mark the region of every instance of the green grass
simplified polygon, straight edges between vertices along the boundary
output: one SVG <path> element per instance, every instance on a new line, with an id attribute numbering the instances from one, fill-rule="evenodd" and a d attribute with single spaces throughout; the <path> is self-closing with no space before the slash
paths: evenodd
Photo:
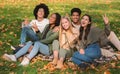
<path id="1" fill-rule="evenodd" d="M 34 19 L 33 12 L 34 7 L 42 1 L 43 0 L 26 0 L 28 1 L 21 0 L 20 2 L 20 0 L 13 2 L 15 0 L 0 0 L 0 37 L 0 56 L 1 56 L 5 53 L 12 53 L 12 50 L 10 49 L 10 45 L 18 45 L 20 41 L 18 40 L 20 39 L 21 23 L 24 19 L 24 18 L 28 17 L 30 20 L 33 19 Z M 58 1 L 54 3 L 52 3 L 46 0 L 44 0 L 47 5 L 48 5 L 50 9 L 50 13 L 57 12 L 59 12 L 62 16 L 70 13 L 71 8 L 75 7 L 79 7 L 82 11 L 82 15 L 86 13 L 91 15 L 93 20 L 93 25 L 97 25 L 98 27 L 103 28 L 104 27 L 103 23 L 102 16 L 103 15 L 106 13 L 109 18 L 111 25 L 111 30 L 112 30 L 116 33 L 120 40 L 120 20 L 119 22 L 120 16 L 120 1 L 118 0 L 97 0 L 74 0 L 77 2 L 72 2 L 69 0 L 65 0 L 64 2 L 60 2 Z M 13 67 L 9 66 L 14 62 L 8 62 L 1 59 L 0 60 L 0 64 L 3 64 L 1 65 L 0 66 L 0 74 L 7 74 L 11 73 L 22 74 L 49 74 L 50 72 L 46 70 L 44 71 L 39 71 L 38 68 L 43 68 L 44 65 L 48 63 L 47 62 L 39 61 L 31 66 L 31 65 L 27 67 L 23 67 L 19 66 Z M 52 73 L 57 74 L 72 74 L 76 72 L 71 70 L 72 69 L 68 69 L 64 71 L 63 72 L 59 70 L 58 70 Z M 103 72 L 98 72 L 93 70 L 89 70 L 86 72 L 81 72 L 77 71 L 76 73 L 78 74 L 82 73 L 83 74 L 103 74 L 104 70 Z M 110 69 L 111 74 L 120 74 L 120 70 L 118 69 Z M 14 64 L 17 64 L 18 66 L 19 62 L 18 62 Z"/>

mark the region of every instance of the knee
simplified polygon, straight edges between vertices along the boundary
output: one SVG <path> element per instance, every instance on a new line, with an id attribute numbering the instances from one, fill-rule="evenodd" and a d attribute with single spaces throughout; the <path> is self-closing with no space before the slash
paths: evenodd
<path id="1" fill-rule="evenodd" d="M 54 40 L 52 44 L 52 49 L 55 50 L 59 50 L 59 44 L 58 40 Z"/>
<path id="2" fill-rule="evenodd" d="M 29 41 L 25 44 L 32 44 L 34 42 L 31 41 Z"/>
<path id="3" fill-rule="evenodd" d="M 52 44 L 53 45 L 57 45 L 55 44 L 59 45 L 59 41 L 58 40 L 54 40 Z"/>
<path id="4" fill-rule="evenodd" d="M 42 44 L 38 41 L 37 41 L 33 44 L 38 45 Z"/>

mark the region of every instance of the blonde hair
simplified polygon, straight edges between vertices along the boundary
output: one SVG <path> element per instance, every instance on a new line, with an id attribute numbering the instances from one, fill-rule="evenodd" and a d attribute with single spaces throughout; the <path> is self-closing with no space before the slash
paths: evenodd
<path id="1" fill-rule="evenodd" d="M 59 37 L 60 48 L 61 46 L 62 48 L 61 42 L 62 38 L 62 34 L 65 29 L 63 28 L 62 23 L 61 24 L 62 19 L 66 19 L 70 22 L 70 26 L 68 30 L 69 30 L 69 33 L 70 31 L 73 35 L 72 26 L 72 24 L 71 19 L 67 16 L 63 16 L 61 19 L 60 24 Z"/>

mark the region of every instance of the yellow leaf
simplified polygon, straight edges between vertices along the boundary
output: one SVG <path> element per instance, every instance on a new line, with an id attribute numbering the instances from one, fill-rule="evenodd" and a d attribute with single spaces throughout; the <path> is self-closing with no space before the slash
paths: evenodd
<path id="1" fill-rule="evenodd" d="M 2 24 L 1 28 L 3 29 L 5 26 L 5 24 Z"/>
<path id="2" fill-rule="evenodd" d="M 0 66 L 3 66 L 4 65 L 2 61 L 0 64 Z"/>
<path id="3" fill-rule="evenodd" d="M 17 37 L 17 34 L 14 34 L 14 37 Z"/>
<path id="4" fill-rule="evenodd" d="M 2 19 L 6 17 L 5 16 L 1 16 Z"/>
<path id="5" fill-rule="evenodd" d="M 11 62 L 10 67 L 14 67 L 13 68 L 17 66 L 15 63 L 12 63 Z"/>
<path id="6" fill-rule="evenodd" d="M 11 32 L 9 34 L 11 35 L 15 32 Z"/>
<path id="7" fill-rule="evenodd" d="M 6 44 L 8 45 L 12 45 L 11 44 L 7 42 Z"/>
<path id="8" fill-rule="evenodd" d="M 11 72 L 8 74 L 15 74 L 15 72 Z"/>

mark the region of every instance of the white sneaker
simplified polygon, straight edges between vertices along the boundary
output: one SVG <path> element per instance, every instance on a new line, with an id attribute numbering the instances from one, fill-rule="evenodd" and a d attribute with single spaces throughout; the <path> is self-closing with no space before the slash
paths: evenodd
<path id="1" fill-rule="evenodd" d="M 20 64 L 20 65 L 25 66 L 27 66 L 29 64 L 30 60 L 27 58 L 25 56 L 23 60 Z"/>
<path id="2" fill-rule="evenodd" d="M 17 60 L 15 56 L 13 55 L 4 54 L 4 56 L 7 58 L 5 59 L 9 61 L 13 61 L 16 62 Z M 8 59 L 9 59 L 10 60 L 8 60 Z"/>

